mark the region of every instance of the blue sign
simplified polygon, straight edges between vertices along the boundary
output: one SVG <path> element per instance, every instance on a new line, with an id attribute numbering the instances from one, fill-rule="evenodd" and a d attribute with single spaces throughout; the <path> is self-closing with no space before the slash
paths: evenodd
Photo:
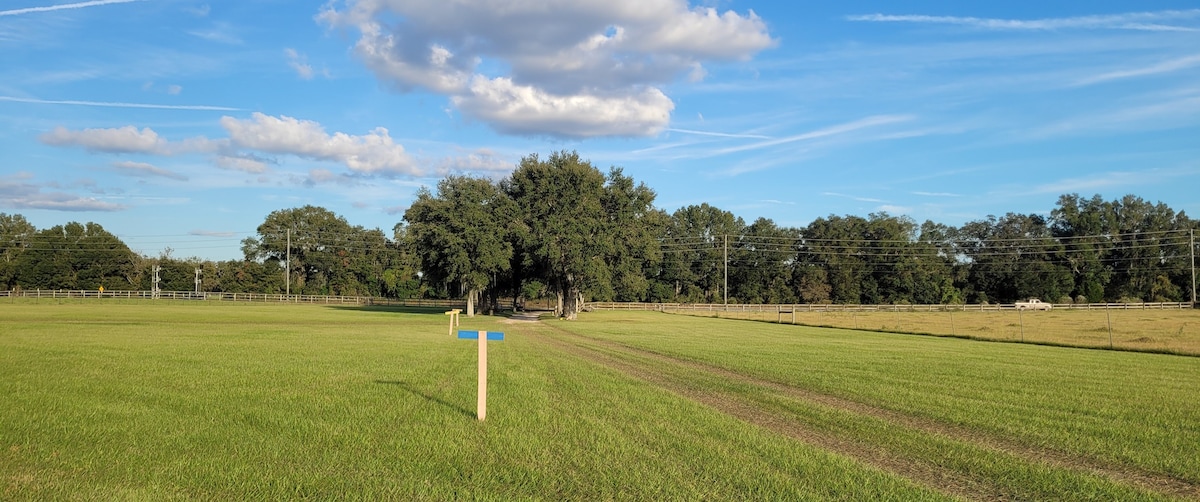
<path id="1" fill-rule="evenodd" d="M 479 339 L 479 331 L 458 330 L 458 339 Z M 491 340 L 500 341 L 504 339 L 504 335 L 503 332 L 486 332 L 486 339 Z"/>

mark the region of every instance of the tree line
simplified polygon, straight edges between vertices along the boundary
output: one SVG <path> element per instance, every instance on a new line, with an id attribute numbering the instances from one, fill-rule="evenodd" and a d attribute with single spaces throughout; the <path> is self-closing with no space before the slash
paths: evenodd
<path id="1" fill-rule="evenodd" d="M 422 189 L 391 233 L 355 226 L 325 208 L 311 206 L 273 211 L 242 246 L 242 260 L 216 261 L 138 255 L 96 223 L 70 223 L 38 231 L 21 216 L 0 213 L 0 285 L 8 289 L 151 289 L 156 266 L 163 290 L 193 290 L 197 268 L 205 291 L 416 297 L 466 298 L 469 308 L 500 308 L 501 299 L 553 298 L 559 313 L 572 318 L 586 300 L 721 303 L 837 303 L 892 304 L 1005 303 L 1034 296 L 1051 302 L 1188 301 L 1192 293 L 1193 233 L 1200 224 L 1160 202 L 1152 203 L 1132 195 L 1109 201 L 1097 196 L 1062 195 L 1049 215 L 1009 213 L 954 226 L 884 213 L 822 217 L 801 228 L 781 226 L 763 217 L 750 222 L 709 204 L 690 205 L 669 213 L 654 206 L 655 192 L 613 167 L 605 174 L 575 152 L 525 156 L 510 176 L 500 180 L 463 176 L 447 176 L 434 190 Z"/>

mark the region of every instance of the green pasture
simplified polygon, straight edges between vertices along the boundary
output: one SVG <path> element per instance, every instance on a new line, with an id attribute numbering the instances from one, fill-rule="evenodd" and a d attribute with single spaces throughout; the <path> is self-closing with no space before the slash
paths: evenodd
<path id="1" fill-rule="evenodd" d="M 896 312 L 878 311 L 860 312 L 842 311 L 798 310 L 793 313 L 738 311 L 736 306 L 725 312 L 681 309 L 672 312 L 690 315 L 800 324 L 811 326 L 953 336 L 977 339 L 1140 351 L 1200 355 L 1200 309 L 1143 309 L 1134 305 L 1129 308 L 1095 309 L 1058 309 L 1051 311 L 1019 311 L 1012 309 L 996 311 L 946 310 L 922 311 L 915 307 L 897 306 Z"/>
<path id="2" fill-rule="evenodd" d="M 1150 500 L 1200 497 L 1200 358 L 886 334 L 649 313 L 585 313 L 575 322 L 514 323 L 498 317 L 463 318 L 462 328 L 505 331 L 506 340 L 491 343 L 488 421 L 475 419 L 475 342 L 447 336 L 447 317 L 437 310 L 194 302 L 0 302 L 0 499 L 318 499 L 637 500 L 911 500 L 960 498 L 1050 500 Z"/>
<path id="3" fill-rule="evenodd" d="M 1131 468 L 1192 485 L 1192 496 L 1200 497 L 1200 406 L 1200 357 L 990 342 L 963 339 L 819 328 L 642 312 L 600 312 L 563 326 L 575 333 L 689 361 L 693 361 L 774 382 L 877 407 L 903 416 L 958 428 L 983 437 L 1002 438 L 1008 443 L 1122 469 Z M 855 431 L 863 441 L 874 442 L 889 434 L 882 431 Z"/>
<path id="4" fill-rule="evenodd" d="M 307 306 L 144 302 L 137 304 L 0 305 L 0 500 L 84 499 L 285 499 L 294 498 L 542 500 L 581 499 L 937 499 L 943 497 L 903 479 L 804 444 L 779 442 L 776 436 L 680 397 L 554 351 L 493 318 L 463 319 L 463 328 L 507 331 L 507 340 L 490 344 L 489 420 L 475 420 L 475 342 L 449 338 L 442 312 L 408 313 L 390 310 Z"/>

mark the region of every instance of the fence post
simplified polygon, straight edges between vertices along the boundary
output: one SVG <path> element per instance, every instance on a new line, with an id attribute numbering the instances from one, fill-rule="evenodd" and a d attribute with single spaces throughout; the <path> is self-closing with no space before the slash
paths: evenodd
<path id="1" fill-rule="evenodd" d="M 1023 309 L 1016 309 L 1018 310 L 1019 318 L 1020 329 L 1021 341 L 1023 344 L 1024 338 L 1023 313 Z"/>
<path id="2" fill-rule="evenodd" d="M 1109 338 L 1110 345 L 1110 349 L 1113 348 L 1113 335 L 1112 330 L 1111 315 L 1110 310 L 1106 307 L 1105 312 L 1106 310 L 1107 323 Z"/>

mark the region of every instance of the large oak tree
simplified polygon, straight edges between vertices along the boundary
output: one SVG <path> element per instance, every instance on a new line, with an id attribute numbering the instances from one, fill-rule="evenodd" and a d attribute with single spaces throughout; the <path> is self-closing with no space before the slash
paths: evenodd
<path id="1" fill-rule="evenodd" d="M 467 316 L 474 316 L 476 299 L 484 289 L 496 286 L 496 276 L 510 269 L 513 247 L 510 237 L 514 220 L 511 200 L 490 180 L 470 177 L 450 176 L 439 182 L 436 195 L 426 190 L 419 191 L 417 198 L 404 215 L 407 225 L 407 235 L 416 254 L 420 258 L 422 272 L 431 280 L 445 281 L 459 285 L 467 297 Z"/>

